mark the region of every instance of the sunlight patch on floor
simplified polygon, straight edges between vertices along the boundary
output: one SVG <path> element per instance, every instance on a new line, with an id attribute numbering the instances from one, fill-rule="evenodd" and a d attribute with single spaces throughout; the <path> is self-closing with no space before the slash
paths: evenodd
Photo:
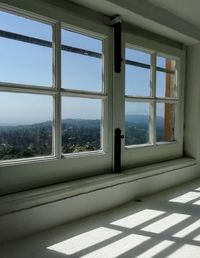
<path id="1" fill-rule="evenodd" d="M 167 257 L 174 258 L 199 258 L 200 256 L 200 246 L 197 246 L 186 244 L 182 246 L 177 250 L 172 253 Z"/>
<path id="2" fill-rule="evenodd" d="M 193 191 L 186 193 L 170 200 L 168 201 L 172 202 L 185 203 L 186 203 L 196 199 L 200 197 L 200 192 L 191 192 Z"/>
<path id="3" fill-rule="evenodd" d="M 139 258 L 152 258 L 156 255 L 157 255 L 161 252 L 174 244 L 176 242 L 165 240 L 163 241 L 149 249 L 145 252 L 138 256 L 136 257 Z"/>
<path id="4" fill-rule="evenodd" d="M 194 231 L 200 228 L 200 220 L 197 220 L 197 221 L 193 223 L 181 230 L 172 236 L 181 238 L 185 237 Z"/>
<path id="5" fill-rule="evenodd" d="M 165 213 L 164 211 L 153 210 L 149 209 L 146 209 L 139 212 L 135 213 L 131 215 L 118 220 L 111 223 L 110 224 L 119 226 L 127 228 L 133 228 L 150 220 L 156 217 Z"/>
<path id="6" fill-rule="evenodd" d="M 101 242 L 120 234 L 122 232 L 117 230 L 111 229 L 105 227 L 101 227 L 78 235 L 71 238 L 48 247 L 48 249 L 56 251 L 65 254 L 69 255 L 77 252 Z"/>
<path id="7" fill-rule="evenodd" d="M 197 201 L 192 204 L 196 205 L 200 205 L 200 200 Z"/>
<path id="8" fill-rule="evenodd" d="M 181 214 L 177 213 L 173 213 L 175 214 L 172 214 L 151 224 L 142 229 L 144 231 L 146 231 L 156 233 L 160 233 L 164 231 L 181 222 L 191 216 L 189 215 Z"/>
<path id="9" fill-rule="evenodd" d="M 139 245 L 144 242 L 150 239 L 149 237 L 133 234 L 130 235 L 112 243 L 104 247 L 94 251 L 86 255 L 80 257 L 83 258 L 115 258 L 123 254 Z"/>
<path id="10" fill-rule="evenodd" d="M 192 239 L 195 241 L 199 241 L 200 243 L 200 234 L 194 238 Z"/>

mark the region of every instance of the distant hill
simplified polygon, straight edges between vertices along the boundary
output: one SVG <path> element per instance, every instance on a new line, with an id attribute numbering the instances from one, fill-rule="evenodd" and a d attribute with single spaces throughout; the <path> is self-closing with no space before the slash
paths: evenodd
<path id="1" fill-rule="evenodd" d="M 147 124 L 149 120 L 149 116 L 145 115 L 126 115 L 125 117 L 125 121 L 130 122 L 128 123 L 143 124 Z"/>
<path id="2" fill-rule="evenodd" d="M 51 155 L 52 149 L 53 121 L 47 121 L 40 123 L 36 123 L 29 125 L 14 125 L 16 126 L 4 125 L 0 126 L 0 160 L 12 159 L 41 156 Z M 99 150 L 101 147 L 101 129 L 100 120 L 96 119 L 64 119 L 62 122 L 62 149 L 63 153 L 69 153 Z M 148 123 L 149 117 L 144 115 L 126 115 L 125 133 L 126 137 L 125 140 L 127 145 L 148 143 L 149 131 Z M 158 117 L 157 122 L 157 135 L 158 139 L 162 139 L 163 131 L 163 118 Z"/>
<path id="3" fill-rule="evenodd" d="M 51 128 L 52 126 L 52 121 L 45 121 L 47 122 L 35 123 L 31 124 L 17 125 L 0 125 L 0 130 L 2 129 L 6 130 L 19 129 L 35 129 L 42 127 L 47 128 Z M 62 120 L 62 122 L 63 125 L 69 124 L 67 125 L 80 126 L 86 127 L 91 126 L 98 126 L 100 122 L 100 120 L 96 119 L 66 119 Z"/>
<path id="4" fill-rule="evenodd" d="M 149 116 L 145 115 L 126 115 L 125 120 L 126 122 L 136 124 L 136 125 L 138 124 L 142 125 L 140 124 L 144 124 L 147 125 L 149 120 Z M 164 121 L 163 117 L 158 116 L 157 119 L 157 126 L 162 127 L 163 127 L 163 119 Z"/>
<path id="5" fill-rule="evenodd" d="M 73 119 L 69 118 L 71 119 L 66 119 L 62 120 L 62 124 L 65 128 L 66 125 L 70 126 L 87 127 L 98 127 L 100 123 L 100 120 L 98 119 L 82 119 L 76 118 L 78 119 Z M 52 121 L 48 121 L 44 122 L 31 124 L 25 125 L 27 124 L 21 125 L 0 125 L 0 130 L 13 130 L 19 129 L 17 130 L 24 129 L 37 129 L 41 128 L 50 129 L 52 128 Z M 149 116 L 145 115 L 126 115 L 125 120 L 127 122 L 135 124 L 143 124 L 147 125 L 149 120 Z M 163 126 L 163 117 L 157 117 L 157 125 L 159 126 Z"/>

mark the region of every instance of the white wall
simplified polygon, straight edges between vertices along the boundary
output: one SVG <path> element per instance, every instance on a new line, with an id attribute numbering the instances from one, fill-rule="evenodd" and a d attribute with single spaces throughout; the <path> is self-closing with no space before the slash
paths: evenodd
<path id="1" fill-rule="evenodd" d="M 185 151 L 186 155 L 193 157 L 199 161 L 200 159 L 200 44 L 188 47 L 187 52 L 187 57 L 186 68 L 187 72 L 186 77 L 186 81 L 185 102 Z"/>

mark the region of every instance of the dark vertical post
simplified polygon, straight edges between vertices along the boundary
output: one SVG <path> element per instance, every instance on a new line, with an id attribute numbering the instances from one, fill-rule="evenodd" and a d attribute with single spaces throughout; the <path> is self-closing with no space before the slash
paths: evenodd
<path id="1" fill-rule="evenodd" d="M 116 73 L 120 73 L 121 71 L 121 63 L 123 60 L 121 54 L 121 18 L 120 16 L 116 16 L 111 22 L 112 26 L 113 26 L 114 38 L 114 72 Z M 114 147 L 114 173 L 120 173 L 121 171 L 121 139 L 125 137 L 122 134 L 121 136 L 121 132 L 120 128 L 116 128 L 115 130 Z"/>
<path id="2" fill-rule="evenodd" d="M 114 30 L 114 70 L 116 73 L 120 73 L 121 71 L 121 63 L 123 60 L 121 56 L 121 19 L 118 15 L 116 18 L 112 20 L 112 22 Z"/>
<path id="3" fill-rule="evenodd" d="M 116 128 L 115 131 L 115 138 L 114 155 L 114 172 L 116 173 L 120 173 L 121 171 L 121 139 L 125 138 L 124 137 L 124 135 L 121 135 L 121 130 L 118 128 Z"/>

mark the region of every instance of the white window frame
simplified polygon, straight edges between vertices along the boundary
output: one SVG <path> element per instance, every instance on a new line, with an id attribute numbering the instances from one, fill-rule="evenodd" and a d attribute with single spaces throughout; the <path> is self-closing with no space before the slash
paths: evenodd
<path id="1" fill-rule="evenodd" d="M 54 28 L 54 62 L 56 66 L 54 81 L 55 88 L 39 87 L 36 88 L 30 85 L 15 85 L 13 84 L 9 86 L 1 85 L 0 90 L 12 92 L 23 92 L 50 95 L 54 96 L 55 100 L 55 130 L 56 130 L 54 147 L 55 151 L 55 156 L 34 158 L 0 162 L 0 195 L 24 190 L 84 177 L 108 173 L 112 172 L 114 159 L 114 128 L 120 128 L 125 134 L 124 118 L 125 112 L 125 65 L 123 61 L 122 66 L 122 71 L 119 75 L 113 71 L 113 30 L 111 26 L 104 25 L 98 20 L 93 22 L 82 14 L 78 15 L 64 9 L 58 8 L 41 2 L 36 5 L 24 2 L 22 3 L 16 3 L 16 1 L 10 1 L 14 5 L 19 7 L 14 7 L 1 3 L 0 6 L 1 10 L 16 13 L 22 16 L 43 22 L 53 24 Z M 104 40 L 104 67 L 105 93 L 100 93 L 61 89 L 61 56 L 60 45 L 61 47 L 60 30 L 61 26 L 78 32 L 96 37 Z M 104 151 L 99 151 L 62 155 L 61 150 L 61 95 L 98 99 L 102 99 L 104 103 L 104 112 L 103 145 Z M 130 168 L 161 161 L 178 158 L 182 156 L 183 148 L 183 130 L 184 102 L 185 60 L 185 51 L 180 49 L 171 47 L 146 38 L 123 32 L 122 35 L 122 56 L 125 57 L 125 43 L 154 52 L 163 53 L 172 57 L 178 57 L 181 64 L 179 68 L 179 104 L 177 110 L 178 114 L 176 122 L 176 142 L 167 144 L 159 144 L 155 146 L 140 146 L 132 148 L 126 148 L 122 139 L 122 169 Z"/>
<path id="2" fill-rule="evenodd" d="M 185 52 L 184 50 L 174 48 L 143 37 L 123 32 L 122 37 L 123 63 L 122 67 L 121 80 L 115 78 L 117 87 L 117 90 L 115 96 L 118 100 L 118 106 L 114 106 L 114 110 L 118 113 L 118 120 L 120 114 L 120 122 L 116 123 L 115 127 L 119 127 L 122 129 L 122 133 L 125 134 L 125 100 L 128 99 L 134 101 L 140 101 L 151 102 L 154 107 L 152 116 L 153 120 L 153 127 L 149 128 L 153 140 L 152 144 L 135 145 L 131 146 L 125 146 L 125 141 L 122 141 L 122 168 L 125 169 L 133 167 L 177 158 L 181 158 L 183 151 L 183 124 L 184 108 L 183 110 L 184 102 L 184 80 Z M 132 48 L 144 51 L 148 51 L 152 55 L 151 62 L 151 67 L 154 67 L 151 77 L 151 90 L 153 93 L 153 97 L 135 97 L 125 96 L 125 46 L 131 46 Z M 156 63 L 156 56 L 157 54 L 177 60 L 177 66 L 178 76 L 177 80 L 178 94 L 177 98 L 159 98 L 155 96 L 156 84 L 156 71 L 155 67 Z M 172 142 L 156 143 L 155 131 L 156 123 L 156 105 L 159 101 L 169 103 L 176 103 L 175 119 L 175 141 Z M 123 87 L 119 86 L 122 82 Z M 116 82 L 121 81 L 120 83 Z"/>
<path id="3" fill-rule="evenodd" d="M 44 157 L 29 158 L 0 161 L 0 176 L 6 180 L 1 180 L 0 192 L 4 193 L 22 190 L 49 184 L 61 181 L 99 174 L 108 173 L 112 170 L 112 138 L 108 136 L 112 133 L 112 123 L 109 119 L 112 115 L 112 79 L 107 75 L 112 73 L 112 59 L 110 59 L 108 53 L 112 53 L 112 28 L 101 24 L 94 24 L 90 22 L 85 18 L 81 18 L 66 11 L 61 21 L 59 9 L 55 11 L 53 7 L 48 7 L 44 15 L 37 14 L 1 4 L 0 9 L 6 12 L 15 14 L 41 22 L 52 25 L 53 31 L 53 61 L 52 63 L 55 68 L 53 75 L 52 87 L 45 87 L 39 86 L 9 83 L 0 83 L 0 92 L 16 92 L 49 95 L 53 96 L 54 100 L 54 118 L 53 147 L 55 155 Z M 61 88 L 61 28 L 67 29 L 99 39 L 103 41 L 103 78 L 103 87 L 102 92 L 95 92 L 72 90 Z M 69 154 L 62 154 L 61 149 L 61 96 L 68 96 L 102 100 L 102 126 L 101 124 L 102 137 L 101 142 L 102 150 Z M 12 174 L 12 184 L 7 185 Z"/>
<path id="4" fill-rule="evenodd" d="M 103 47 L 102 51 L 103 59 L 101 64 L 105 64 L 105 45 L 104 40 L 106 39 L 105 36 L 100 35 L 96 33 L 92 33 L 76 27 L 68 25 L 64 23 L 57 23 L 56 28 L 56 33 L 57 37 L 55 41 L 58 44 L 55 58 L 55 67 L 57 67 L 57 76 L 54 78 L 58 96 L 55 111 L 57 110 L 57 122 L 57 131 L 56 129 L 57 137 L 57 144 L 56 153 L 57 158 L 71 158 L 79 156 L 89 156 L 94 155 L 105 154 L 108 152 L 108 148 L 107 133 L 106 133 L 108 121 L 108 116 L 107 118 L 108 110 L 107 106 L 108 98 L 108 86 L 106 82 L 105 76 L 102 79 L 103 83 L 102 87 L 101 92 L 90 91 L 84 90 L 79 90 L 62 88 L 61 81 L 61 37 L 60 32 L 61 34 L 61 29 L 69 30 L 74 32 L 93 37 L 97 36 L 95 38 L 102 40 L 102 47 Z M 61 129 L 61 116 L 60 118 L 62 112 L 61 107 L 61 102 L 62 97 L 74 97 L 78 98 L 95 99 L 103 101 L 101 105 L 102 110 L 101 115 L 101 129 L 100 127 L 101 132 L 100 137 L 101 135 L 101 144 L 102 150 L 93 151 L 85 152 L 72 153 L 66 154 L 61 152 L 62 143 L 61 138 L 62 134 Z M 105 75 L 105 66 L 103 65 L 102 70 Z"/>

